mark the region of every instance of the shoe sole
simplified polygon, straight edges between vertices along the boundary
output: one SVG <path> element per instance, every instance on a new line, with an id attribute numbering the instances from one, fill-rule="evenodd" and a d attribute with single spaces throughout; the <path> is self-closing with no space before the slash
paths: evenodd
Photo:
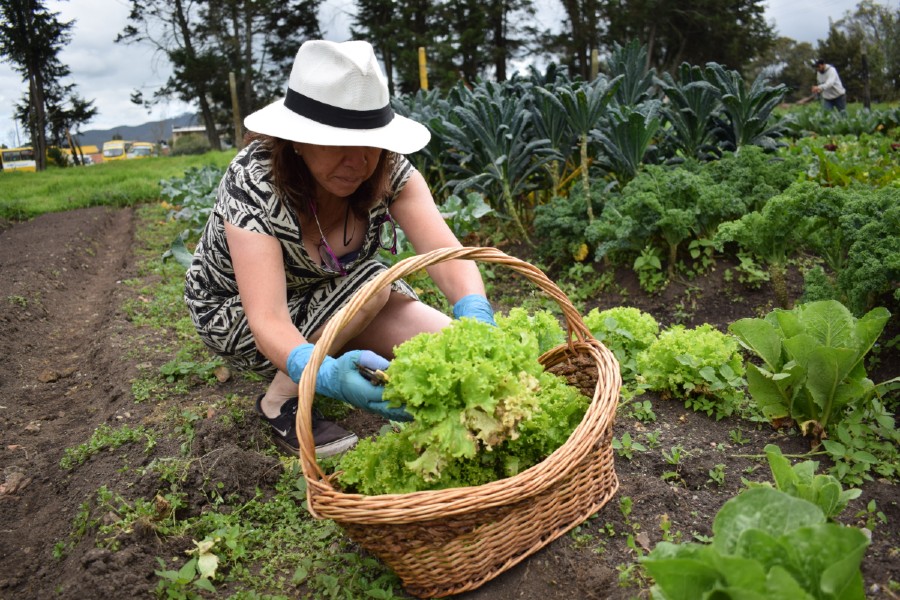
<path id="1" fill-rule="evenodd" d="M 352 433 L 351 435 L 320 446 L 316 446 L 315 453 L 317 458 L 324 458 L 340 454 L 350 449 L 358 443 L 358 436 Z M 299 448 L 293 447 L 280 437 L 274 436 L 269 436 L 275 444 L 283 453 L 295 456 L 299 455 Z"/>

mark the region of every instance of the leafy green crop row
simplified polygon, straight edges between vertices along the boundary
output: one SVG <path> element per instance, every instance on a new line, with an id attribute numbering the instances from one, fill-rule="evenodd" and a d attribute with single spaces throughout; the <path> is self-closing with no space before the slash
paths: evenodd
<path id="1" fill-rule="evenodd" d="M 825 186 L 809 177 L 811 158 L 795 151 L 772 156 L 755 147 L 745 147 L 738 153 L 724 155 L 720 160 L 706 163 L 686 162 L 677 167 L 646 165 L 621 190 L 599 190 L 595 187 L 589 201 L 577 185 L 568 197 L 560 196 L 537 208 L 534 223 L 540 256 L 563 266 L 574 258 L 586 242 L 594 251 L 594 257 L 615 264 L 633 265 L 645 290 L 655 292 L 677 275 L 695 272 L 704 265 L 690 265 L 712 257 L 703 248 L 749 261 L 763 268 L 779 305 L 788 309 L 795 299 L 789 297 L 786 282 L 787 268 L 803 254 L 811 258 L 806 300 L 838 299 L 859 315 L 875 306 L 886 293 L 900 301 L 900 290 L 895 285 L 900 276 L 900 186 L 873 187 L 859 182 L 843 186 Z M 585 223 L 581 215 L 589 202 L 601 215 L 591 223 Z"/>
<path id="2" fill-rule="evenodd" d="M 865 362 L 891 314 L 879 307 L 858 320 L 836 300 L 800 304 L 792 310 L 777 309 L 762 318 L 743 318 L 729 326 L 730 336 L 704 324 L 691 330 L 677 324 L 662 332 L 653 317 L 634 308 L 620 307 L 600 311 L 593 309 L 584 318 L 585 326 L 614 353 L 620 365 L 623 382 L 622 396 L 626 404 L 650 389 L 665 398 L 678 398 L 689 408 L 719 418 L 735 413 L 754 420 L 767 420 L 776 426 L 795 425 L 798 431 L 809 438 L 813 449 L 821 449 L 835 462 L 832 472 L 842 480 L 858 483 L 875 476 L 896 480 L 900 475 L 897 466 L 900 456 L 900 435 L 888 406 L 890 393 L 900 388 L 900 377 L 874 383 L 866 375 Z"/>

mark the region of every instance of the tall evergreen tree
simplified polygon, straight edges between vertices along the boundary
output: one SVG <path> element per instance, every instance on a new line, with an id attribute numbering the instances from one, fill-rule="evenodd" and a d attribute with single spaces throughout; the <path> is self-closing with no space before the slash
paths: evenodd
<path id="1" fill-rule="evenodd" d="M 384 63 L 392 92 L 412 93 L 419 89 L 418 48 L 425 47 L 429 87 L 449 89 L 460 80 L 471 82 L 478 78 L 489 76 L 497 80 L 506 80 L 509 61 L 519 55 L 534 32 L 528 23 L 535 10 L 533 0 L 489 0 L 487 5 L 481 0 L 358 0 L 352 31 L 354 37 L 370 41 Z"/>
<path id="2" fill-rule="evenodd" d="M 357 8 L 356 15 L 351 28 L 351 37 L 358 39 L 365 39 L 371 43 L 384 64 L 388 84 L 391 94 L 395 92 L 394 71 L 394 60 L 399 48 L 398 37 L 399 32 L 396 3 L 391 0 L 357 0 L 356 4 Z"/>
<path id="3" fill-rule="evenodd" d="M 0 56 L 21 74 L 29 89 L 18 108 L 16 117 L 24 123 L 29 131 L 38 171 L 46 169 L 48 114 L 51 105 L 57 115 L 66 100 L 73 92 L 73 87 L 64 88 L 60 81 L 71 72 L 58 58 L 59 51 L 70 41 L 72 22 L 60 22 L 58 13 L 48 10 L 43 0 L 0 0 Z"/>
<path id="4" fill-rule="evenodd" d="M 623 44 L 635 39 L 648 48 L 650 66 L 660 71 L 671 71 L 683 62 L 700 65 L 710 62 L 715 62 L 740 73 L 749 60 L 761 54 L 774 42 L 775 36 L 771 26 L 765 21 L 765 0 L 694 0 L 674 2 L 663 0 L 604 0 L 601 10 L 601 18 L 606 27 L 602 40 L 607 47 L 616 42 Z"/>
<path id="5" fill-rule="evenodd" d="M 551 38 L 549 44 L 559 56 L 560 62 L 568 66 L 571 73 L 585 79 L 589 78 L 591 71 L 591 55 L 594 50 L 599 50 L 602 32 L 600 23 L 601 5 L 601 0 L 560 0 L 566 16 L 563 32 Z"/>
<path id="6" fill-rule="evenodd" d="M 367 40 L 371 43 L 384 64 L 391 93 L 413 93 L 420 87 L 418 49 L 424 46 L 429 62 L 436 54 L 439 43 L 447 28 L 437 22 L 435 15 L 436 6 L 429 0 L 357 0 L 357 9 L 350 32 L 354 38 Z M 429 85 L 436 84 L 429 73 Z"/>

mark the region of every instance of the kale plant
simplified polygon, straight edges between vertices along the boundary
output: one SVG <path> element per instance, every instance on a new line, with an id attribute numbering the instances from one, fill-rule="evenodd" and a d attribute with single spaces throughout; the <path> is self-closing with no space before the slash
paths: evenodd
<path id="1" fill-rule="evenodd" d="M 894 187 L 875 190 L 861 185 L 832 191 L 835 197 L 833 214 L 829 215 L 825 225 L 810 236 L 809 247 L 825 260 L 830 272 L 828 279 L 818 278 L 818 298 L 808 289 L 810 298 L 839 300 L 858 316 L 874 307 L 883 296 L 890 294 L 895 302 L 900 302 L 900 287 L 896 286 L 900 278 L 900 188 Z"/>
<path id="2" fill-rule="evenodd" d="M 679 250 L 684 242 L 696 235 L 714 230 L 718 223 L 743 212 L 743 206 L 729 187 L 717 185 L 703 170 L 652 165 L 645 165 L 634 179 L 629 182 L 618 195 L 611 196 L 600 217 L 586 228 L 587 241 L 596 247 L 596 257 L 601 258 L 610 253 L 617 255 L 635 255 L 651 243 L 665 251 L 667 258 L 667 272 L 670 279 L 674 274 Z"/>
<path id="3" fill-rule="evenodd" d="M 657 100 L 649 100 L 637 105 L 619 105 L 612 107 L 599 128 L 592 130 L 591 135 L 599 144 L 603 151 L 598 162 L 620 182 L 627 182 L 634 178 L 645 159 L 646 155 L 654 149 L 653 143 L 658 135 L 660 124 L 660 110 L 661 102 Z"/>
<path id="4" fill-rule="evenodd" d="M 587 210 L 586 197 L 581 183 L 577 182 L 571 188 L 567 197 L 555 196 L 548 203 L 537 206 L 533 222 L 536 241 L 536 250 L 541 259 L 549 262 L 566 264 L 586 241 L 586 222 L 584 216 Z M 598 207 L 602 206 L 601 191 L 594 186 L 592 204 Z"/>
<path id="5" fill-rule="evenodd" d="M 718 88 L 704 79 L 702 67 L 681 63 L 675 76 L 664 72 L 658 82 L 669 101 L 663 108 L 664 122 L 671 126 L 663 129 L 667 145 L 673 148 L 685 158 L 705 160 L 715 158 L 718 153 L 714 137 L 713 119 L 720 107 Z"/>
<path id="6" fill-rule="evenodd" d="M 732 241 L 766 265 L 768 269 L 775 297 L 781 307 L 788 308 L 793 304 L 787 290 L 786 271 L 789 258 L 801 247 L 805 245 L 809 237 L 816 229 L 827 225 L 827 220 L 819 215 L 827 190 L 811 182 L 797 182 L 782 193 L 771 198 L 760 210 L 749 213 L 737 220 L 721 223 L 715 237 L 715 242 L 721 246 Z"/>
<path id="7" fill-rule="evenodd" d="M 726 150 L 735 150 L 747 145 L 756 145 L 772 150 L 778 147 L 778 138 L 782 137 L 787 130 L 787 123 L 773 114 L 774 109 L 779 105 L 788 90 L 785 84 L 771 85 L 763 73 L 755 79 L 748 87 L 738 72 L 711 62 L 706 65 L 705 78 L 718 89 L 722 115 L 714 117 L 721 147 Z"/>
<path id="8" fill-rule="evenodd" d="M 704 168 L 716 182 L 729 186 L 734 192 L 735 197 L 741 199 L 742 207 L 746 210 L 758 210 L 772 197 L 781 193 L 793 183 L 804 178 L 809 159 L 801 156 L 788 154 L 774 154 L 758 146 L 742 146 L 737 152 L 725 152 L 719 160 L 705 163 Z"/>

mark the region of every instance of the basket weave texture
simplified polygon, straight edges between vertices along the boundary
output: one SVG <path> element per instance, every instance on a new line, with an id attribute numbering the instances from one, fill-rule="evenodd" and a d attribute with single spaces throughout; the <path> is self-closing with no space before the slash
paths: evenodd
<path id="1" fill-rule="evenodd" d="M 384 562 L 399 576 L 407 592 L 421 598 L 444 597 L 475 589 L 575 527 L 603 507 L 618 489 L 611 445 L 613 421 L 621 384 L 618 364 L 612 353 L 593 337 L 564 293 L 540 269 L 493 248 L 444 248 L 400 261 L 361 288 L 326 326 L 299 383 L 300 407 L 297 420 L 301 464 L 307 484 L 308 508 L 315 518 L 335 520 L 350 538 Z M 568 341 L 539 357 L 545 370 L 571 359 L 588 357 L 597 368 L 598 376 L 591 403 L 583 419 L 567 441 L 544 461 L 517 475 L 478 486 L 373 496 L 343 493 L 317 463 L 311 427 L 311 413 L 317 371 L 338 333 L 371 297 L 396 280 L 428 266 L 455 259 L 466 259 L 503 265 L 526 277 L 561 306 L 568 332 Z"/>

